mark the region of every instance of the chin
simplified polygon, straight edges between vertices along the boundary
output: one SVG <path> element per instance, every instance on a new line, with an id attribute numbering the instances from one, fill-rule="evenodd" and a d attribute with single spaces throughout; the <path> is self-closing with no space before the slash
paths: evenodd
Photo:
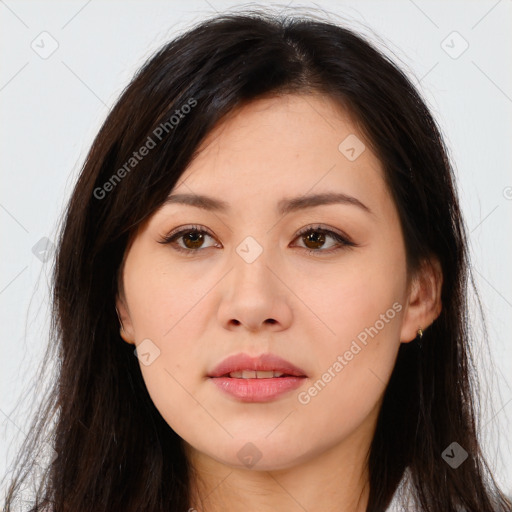
<path id="1" fill-rule="evenodd" d="M 308 454 L 303 443 L 296 446 L 289 442 L 287 443 L 277 439 L 271 440 L 264 437 L 250 439 L 246 436 L 242 439 L 230 439 L 222 452 L 216 451 L 209 455 L 222 464 L 238 469 L 244 469 L 256 471 L 270 471 L 285 470 L 291 468 L 308 459 Z"/>

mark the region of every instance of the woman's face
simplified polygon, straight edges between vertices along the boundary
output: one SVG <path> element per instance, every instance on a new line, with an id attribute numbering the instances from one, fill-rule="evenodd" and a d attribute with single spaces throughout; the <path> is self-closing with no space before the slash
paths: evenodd
<path id="1" fill-rule="evenodd" d="M 371 442 L 382 395 L 393 368 L 399 345 L 415 338 L 417 329 L 432 322 L 408 287 L 404 244 L 396 208 L 386 187 L 380 163 L 347 116 L 326 97 L 315 95 L 291 95 L 257 100 L 237 111 L 211 131 L 197 158 L 189 165 L 171 194 L 188 196 L 187 203 L 174 200 L 162 206 L 141 228 L 125 256 L 122 293 L 116 302 L 124 325 L 124 336 L 138 346 L 140 366 L 149 394 L 164 419 L 193 452 L 231 466 L 264 469 L 285 469 L 351 443 L 360 447 Z M 229 357 L 242 354 L 252 359 L 221 368 L 218 373 L 247 370 L 251 371 L 213 378 L 216 367 Z M 267 353 L 286 360 L 286 364 L 259 357 Z M 165 236 L 184 229 L 167 244 L 159 243 Z M 286 376 L 292 365 L 299 376 Z M 212 199 L 200 202 L 201 195 Z"/>

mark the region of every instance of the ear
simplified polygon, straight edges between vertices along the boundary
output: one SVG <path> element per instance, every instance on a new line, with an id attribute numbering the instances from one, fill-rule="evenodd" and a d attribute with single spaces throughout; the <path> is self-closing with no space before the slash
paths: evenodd
<path id="1" fill-rule="evenodd" d="M 431 257 L 431 259 L 424 261 L 412 279 L 409 288 L 409 293 L 407 305 L 402 324 L 400 341 L 404 343 L 410 342 L 417 337 L 418 329 L 426 330 L 437 318 L 440 314 L 442 309 L 441 294 L 443 279 L 441 265 L 436 257 Z"/>
<path id="2" fill-rule="evenodd" d="M 135 344 L 134 338 L 135 339 L 133 326 L 127 305 L 124 297 L 121 293 L 116 296 L 116 308 L 120 325 L 120 334 L 124 341 L 130 344 Z"/>

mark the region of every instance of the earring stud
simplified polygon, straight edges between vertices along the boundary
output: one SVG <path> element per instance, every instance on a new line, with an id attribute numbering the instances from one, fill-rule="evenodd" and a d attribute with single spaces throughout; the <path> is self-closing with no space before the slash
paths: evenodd
<path id="1" fill-rule="evenodd" d="M 423 331 L 420 327 L 417 332 L 417 334 L 421 340 L 422 336 L 423 338 Z"/>

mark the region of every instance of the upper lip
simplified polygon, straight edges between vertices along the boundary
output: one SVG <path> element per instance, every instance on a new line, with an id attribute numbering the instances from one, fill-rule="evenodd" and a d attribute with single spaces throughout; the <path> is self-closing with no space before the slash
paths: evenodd
<path id="1" fill-rule="evenodd" d="M 303 377 L 306 376 L 304 371 L 291 363 L 276 355 L 267 353 L 254 357 L 244 353 L 240 353 L 228 357 L 216 366 L 208 375 L 210 377 L 220 377 L 236 371 L 248 370 L 259 371 L 277 371 L 285 374 Z"/>

